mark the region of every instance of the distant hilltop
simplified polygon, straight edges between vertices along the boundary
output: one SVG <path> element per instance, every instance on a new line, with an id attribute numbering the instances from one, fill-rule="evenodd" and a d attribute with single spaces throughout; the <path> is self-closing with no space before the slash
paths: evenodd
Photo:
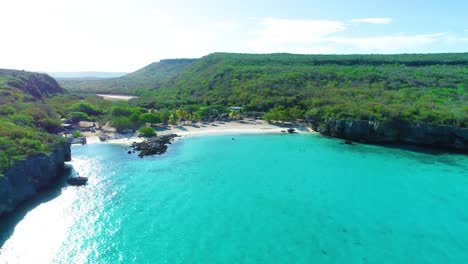
<path id="1" fill-rule="evenodd" d="M 48 72 L 48 74 L 57 79 L 96 79 L 111 78 L 115 78 L 123 76 L 129 73 L 125 72 Z"/>
<path id="2" fill-rule="evenodd" d="M 100 79 L 81 78 L 69 79 L 58 79 L 58 80 L 62 87 L 72 92 L 98 93 L 133 94 L 137 93 L 137 90 L 146 89 L 150 89 L 156 87 L 162 83 L 174 77 L 185 69 L 185 68 L 198 59 L 165 59 L 158 62 L 152 63 L 134 72 L 116 78 Z"/>

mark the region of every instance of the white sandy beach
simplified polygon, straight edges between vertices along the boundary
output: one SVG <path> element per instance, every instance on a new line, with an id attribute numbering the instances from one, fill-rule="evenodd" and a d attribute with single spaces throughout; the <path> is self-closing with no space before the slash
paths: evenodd
<path id="1" fill-rule="evenodd" d="M 220 122 L 206 123 L 199 123 L 195 125 L 180 125 L 164 127 L 155 127 L 156 131 L 158 135 L 176 134 L 183 137 L 192 136 L 215 135 L 258 134 L 285 133 L 288 128 L 294 128 L 297 133 L 315 133 L 313 130 L 304 126 L 296 124 L 288 126 L 270 124 L 262 120 L 245 120 L 241 121 Z M 140 142 L 145 139 L 136 135 L 139 133 L 131 134 L 122 134 L 116 133 L 114 129 L 106 128 L 105 130 L 94 133 L 88 132 L 83 133 L 87 138 L 88 144 L 96 143 L 100 143 L 99 136 L 102 135 L 107 135 L 110 139 L 106 141 L 107 143 L 122 144 L 130 144 L 133 142 Z"/>
<path id="2" fill-rule="evenodd" d="M 133 99 L 138 98 L 138 96 L 122 95 L 119 95 L 103 94 L 97 94 L 95 95 L 109 101 L 127 101 Z"/>

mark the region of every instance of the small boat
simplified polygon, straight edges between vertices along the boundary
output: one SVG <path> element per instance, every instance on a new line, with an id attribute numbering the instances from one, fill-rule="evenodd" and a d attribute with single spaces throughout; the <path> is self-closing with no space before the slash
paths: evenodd
<path id="1" fill-rule="evenodd" d="M 86 184 L 88 180 L 88 178 L 86 177 L 82 177 L 78 176 L 78 177 L 69 178 L 67 181 L 70 185 L 75 186 L 81 186 Z"/>

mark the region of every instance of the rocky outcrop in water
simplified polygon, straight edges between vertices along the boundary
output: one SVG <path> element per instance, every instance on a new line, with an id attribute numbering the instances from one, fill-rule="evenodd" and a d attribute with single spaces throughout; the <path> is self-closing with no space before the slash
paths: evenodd
<path id="1" fill-rule="evenodd" d="M 61 171 L 64 167 L 64 161 L 71 161 L 71 151 L 69 143 L 64 143 L 55 151 L 47 155 L 43 154 L 27 158 L 27 159 L 15 162 L 15 164 L 0 177 L 0 215 L 14 210 L 18 204 L 34 196 L 41 190 L 47 187 L 59 176 Z"/>
<path id="2" fill-rule="evenodd" d="M 172 143 L 171 142 L 175 137 L 179 136 L 175 134 L 171 134 L 169 135 L 160 136 L 152 138 L 151 138 L 139 143 L 134 143 L 133 142 L 132 147 L 135 151 L 139 151 L 141 152 L 137 155 L 140 157 L 148 156 L 153 155 L 158 155 L 162 154 L 166 152 L 168 147 L 167 145 Z"/>
<path id="3" fill-rule="evenodd" d="M 346 139 L 354 141 L 372 143 L 399 143 L 420 145 L 429 147 L 440 148 L 448 148 L 468 152 L 468 128 L 462 128 L 450 126 L 440 126 L 403 122 L 393 122 L 381 123 L 369 121 L 355 120 L 331 120 L 319 121 L 309 121 L 313 129 L 324 135 Z"/>

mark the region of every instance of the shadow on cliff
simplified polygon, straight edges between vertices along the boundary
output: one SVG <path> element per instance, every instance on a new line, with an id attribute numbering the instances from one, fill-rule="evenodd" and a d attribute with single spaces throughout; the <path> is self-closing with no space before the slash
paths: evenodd
<path id="1" fill-rule="evenodd" d="M 4 243 L 11 237 L 18 223 L 32 210 L 38 206 L 42 204 L 50 201 L 54 199 L 59 196 L 62 192 L 63 187 L 68 186 L 66 181 L 69 176 L 76 173 L 71 165 L 66 165 L 65 169 L 62 171 L 56 181 L 47 188 L 43 190 L 33 198 L 26 201 L 20 204 L 13 212 L 0 216 L 0 248 L 3 247 Z"/>

